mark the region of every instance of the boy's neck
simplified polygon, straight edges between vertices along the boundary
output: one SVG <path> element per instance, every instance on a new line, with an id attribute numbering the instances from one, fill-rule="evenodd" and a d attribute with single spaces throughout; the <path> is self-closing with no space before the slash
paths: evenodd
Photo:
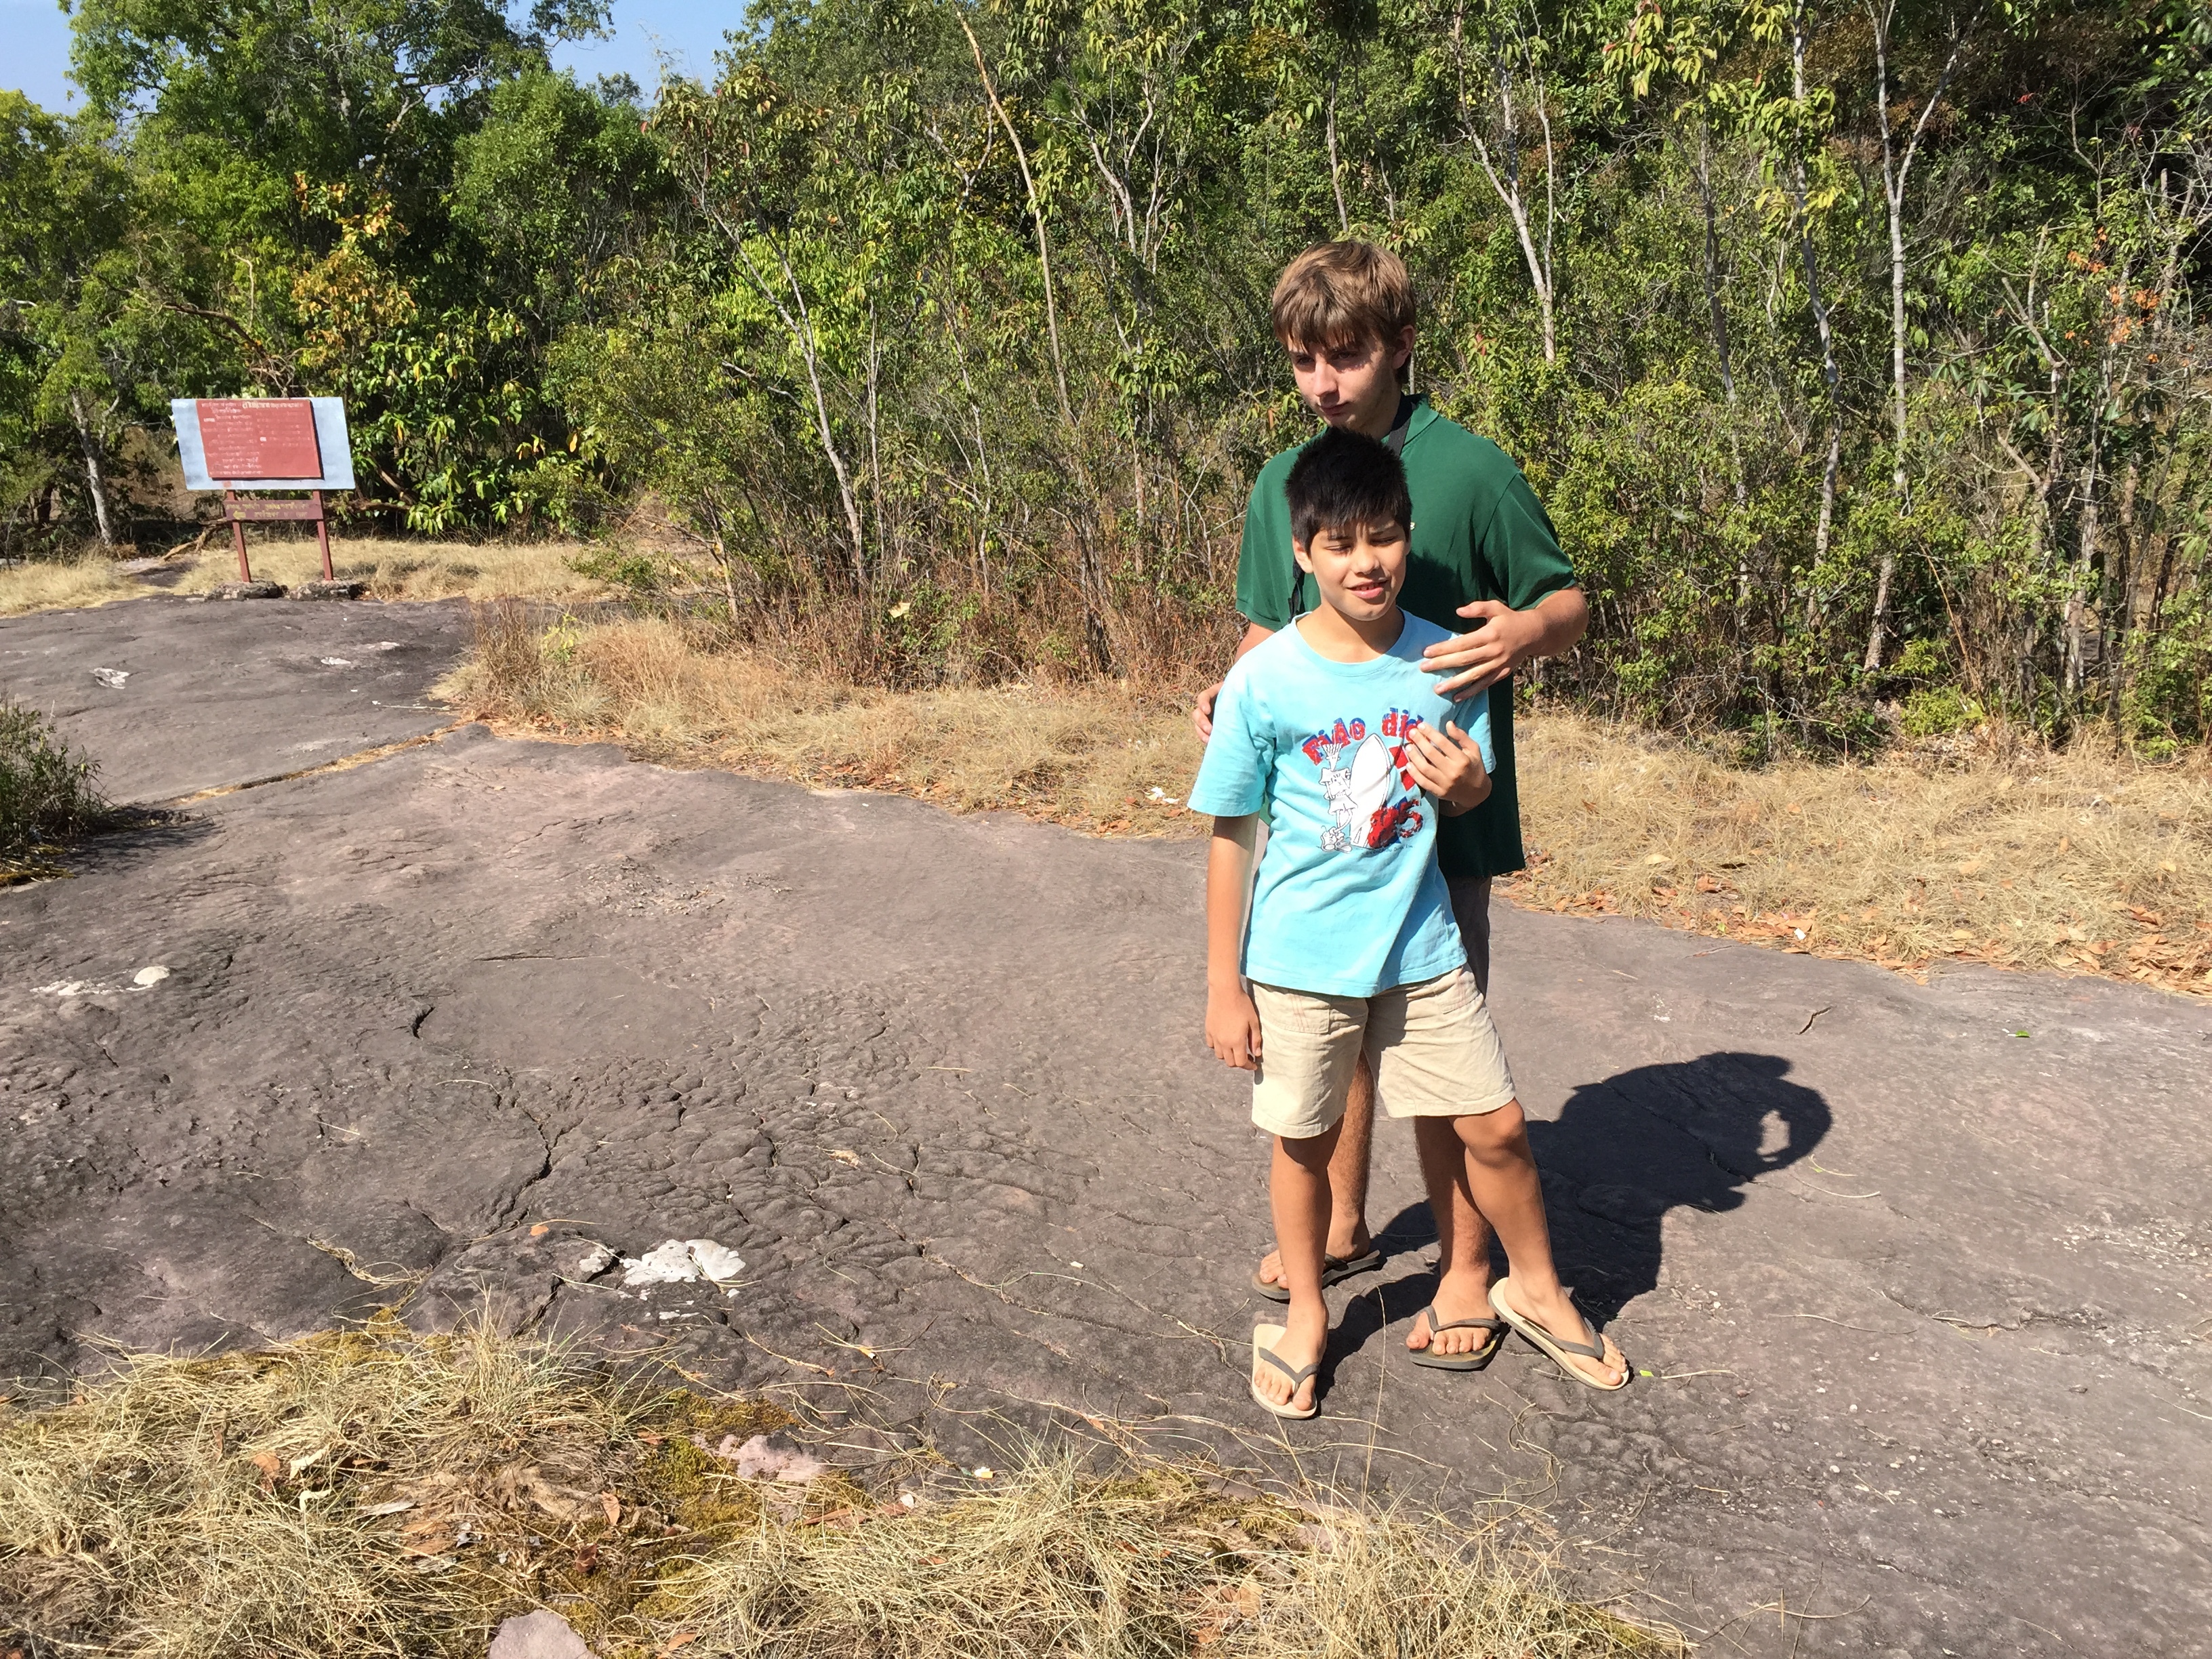
<path id="1" fill-rule="evenodd" d="M 1297 618 L 1293 623 L 1307 644 L 1326 659 L 1347 663 L 1366 662 L 1387 654 L 1402 634 L 1405 619 L 1403 611 L 1394 602 L 1382 616 L 1369 621 L 1351 618 L 1325 603 L 1314 611 Z"/>

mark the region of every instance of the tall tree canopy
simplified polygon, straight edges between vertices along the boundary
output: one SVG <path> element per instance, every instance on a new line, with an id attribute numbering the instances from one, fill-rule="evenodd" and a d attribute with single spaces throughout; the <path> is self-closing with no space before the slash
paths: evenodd
<path id="1" fill-rule="evenodd" d="M 1586 578 L 1600 627 L 1553 685 L 1636 715 L 1848 744 L 2002 711 L 2053 727 L 2106 718 L 2153 749 L 2205 736 L 2212 647 L 2205 334 L 2195 313 L 2212 217 L 2212 23 L 2192 0 L 763 0 L 703 83 L 581 85 L 548 66 L 550 44 L 603 27 L 605 5 L 457 0 L 83 0 L 75 22 L 88 114 L 70 121 L 9 106 L 0 230 L 9 286 L 0 397 L 9 529 L 120 515 L 112 477 L 177 392 L 337 391 L 354 408 L 364 510 L 428 532 L 603 524 L 647 499 L 693 537 L 719 607 L 739 627 L 823 605 L 848 619 L 862 666 L 897 677 L 1141 665 L 1199 623 L 1222 626 L 1243 494 L 1260 459 L 1306 432 L 1266 322 L 1273 273 L 1313 240 L 1364 234 L 1402 251 L 1422 291 L 1418 386 L 1522 461 Z"/>

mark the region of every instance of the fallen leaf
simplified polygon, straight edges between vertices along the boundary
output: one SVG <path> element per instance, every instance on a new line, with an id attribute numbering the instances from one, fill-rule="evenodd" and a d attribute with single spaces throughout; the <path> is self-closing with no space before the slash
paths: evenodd
<path id="1" fill-rule="evenodd" d="M 2057 846 L 2057 853 L 2065 854 L 2070 850 L 2070 838 L 2063 836 Z"/>
<path id="2" fill-rule="evenodd" d="M 600 1553 L 600 1546 L 595 1542 L 577 1551 L 574 1559 L 574 1570 L 580 1574 L 587 1575 L 594 1570 L 598 1564 Z"/>
<path id="3" fill-rule="evenodd" d="M 611 1529 L 618 1524 L 622 1510 L 621 1504 L 616 1493 L 611 1491 L 604 1491 L 599 1496 L 600 1504 L 606 1518 L 608 1527 Z"/>
<path id="4" fill-rule="evenodd" d="M 529 1236 L 534 1239 L 545 1236 L 550 1231 L 550 1224 L 543 1222 L 533 1224 L 529 1230 Z"/>
<path id="5" fill-rule="evenodd" d="M 663 1645 L 660 1650 L 663 1655 L 673 1652 L 696 1641 L 698 1638 L 694 1632 L 681 1632 L 669 1638 Z"/>
<path id="6" fill-rule="evenodd" d="M 854 1152 L 845 1149 L 833 1149 L 827 1153 L 828 1158 L 857 1168 L 860 1162 L 859 1156 Z"/>
<path id="7" fill-rule="evenodd" d="M 272 1452 L 264 1450 L 250 1455 L 247 1461 L 261 1473 L 261 1487 L 265 1492 L 273 1490 L 274 1483 L 283 1467 L 282 1461 Z"/>

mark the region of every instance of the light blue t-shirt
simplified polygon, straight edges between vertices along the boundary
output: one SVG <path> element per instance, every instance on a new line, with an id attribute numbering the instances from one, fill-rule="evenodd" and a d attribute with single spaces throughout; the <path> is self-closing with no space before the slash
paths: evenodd
<path id="1" fill-rule="evenodd" d="M 1334 662 L 1316 653 L 1293 623 L 1249 653 L 1231 669 L 1216 704 L 1213 730 L 1188 804 L 1193 811 L 1222 817 L 1266 813 L 1270 831 L 1257 874 L 1243 969 L 1246 978 L 1280 988 L 1358 997 L 1435 977 L 1465 963 L 1464 950 L 1434 851 L 1437 807 L 1406 770 L 1405 735 L 1423 720 L 1439 730 L 1449 719 L 1477 741 L 1486 769 L 1494 769 L 1486 691 L 1458 704 L 1436 694 L 1439 677 L 1421 671 L 1424 648 L 1449 636 L 1442 628 L 1407 614 L 1401 635 L 1386 654 L 1361 664 Z"/>

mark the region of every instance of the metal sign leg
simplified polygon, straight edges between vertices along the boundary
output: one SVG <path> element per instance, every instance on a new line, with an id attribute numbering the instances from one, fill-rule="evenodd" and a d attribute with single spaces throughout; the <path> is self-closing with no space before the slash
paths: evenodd
<path id="1" fill-rule="evenodd" d="M 327 582 L 335 580 L 326 520 L 324 512 L 323 494 L 319 489 L 310 492 L 310 499 L 315 509 L 314 521 L 321 557 L 323 580 Z"/>

